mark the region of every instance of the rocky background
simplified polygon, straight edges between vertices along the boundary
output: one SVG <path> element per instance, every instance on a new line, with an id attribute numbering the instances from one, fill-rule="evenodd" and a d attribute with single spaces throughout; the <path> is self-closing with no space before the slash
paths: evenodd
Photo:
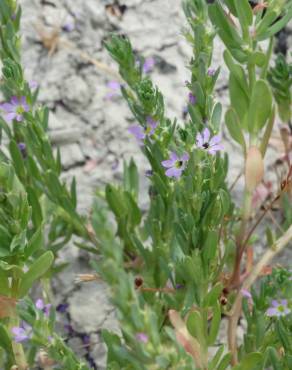
<path id="1" fill-rule="evenodd" d="M 65 178 L 75 176 L 77 180 L 80 212 L 86 212 L 90 208 L 95 188 L 111 180 L 120 180 L 123 161 L 133 156 L 140 169 L 142 182 L 141 203 L 147 203 L 146 181 L 144 175 L 147 165 L 134 138 L 128 133 L 127 128 L 133 119 L 127 106 L 116 88 L 118 78 L 115 65 L 110 59 L 102 43 L 111 31 L 130 36 L 135 51 L 149 59 L 149 73 L 164 94 L 168 116 L 177 117 L 183 123 L 183 112 L 187 99 L 187 91 L 183 82 L 190 77 L 186 67 L 192 52 L 182 34 L 186 24 L 181 7 L 181 1 L 173 0 L 20 0 L 23 10 L 22 30 L 23 34 L 23 61 L 28 81 L 36 81 L 40 88 L 39 101 L 50 107 L 50 137 L 56 147 L 60 146 Z M 69 343 L 79 355 L 85 357 L 93 369 L 105 369 L 106 353 L 100 338 L 100 330 L 104 328 L 119 331 L 114 312 L 108 298 L 108 288 L 102 283 L 74 284 L 76 274 L 90 272 L 87 254 L 70 245 L 62 253 L 62 260 L 71 263 L 69 267 L 55 279 L 54 288 L 60 319 L 60 327 Z M 228 105 L 227 80 L 228 73 L 223 64 L 221 42 L 216 38 L 213 68 L 222 67 L 217 86 L 217 98 L 226 109 Z M 223 128 L 226 152 L 230 153 L 230 185 L 242 170 L 242 160 L 239 147 L 230 143 Z M 291 43 L 291 33 L 287 30 L 281 36 L 278 46 L 283 52 Z M 240 201 L 243 183 L 239 181 L 234 189 L 235 198 Z M 270 164 L 281 154 L 272 147 L 269 152 Z M 266 177 L 274 179 L 272 171 Z M 276 137 L 274 147 L 278 146 Z"/>

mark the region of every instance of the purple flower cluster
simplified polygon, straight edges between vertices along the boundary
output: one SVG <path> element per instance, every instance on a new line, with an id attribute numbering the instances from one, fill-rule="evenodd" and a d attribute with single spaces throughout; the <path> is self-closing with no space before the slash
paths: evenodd
<path id="1" fill-rule="evenodd" d="M 137 140 L 140 146 L 144 145 L 143 144 L 143 141 L 147 138 L 145 137 L 150 137 L 154 134 L 155 130 L 157 127 L 157 122 L 150 117 L 148 117 L 146 118 L 146 122 L 147 122 L 145 127 L 143 127 L 139 125 L 134 125 L 129 127 L 128 130 Z"/>
<path id="2" fill-rule="evenodd" d="M 42 299 L 38 299 L 35 304 L 36 308 L 41 311 L 48 317 L 50 313 L 51 304 L 45 304 L 43 300 Z"/>
<path id="3" fill-rule="evenodd" d="M 5 113 L 5 118 L 7 122 L 12 122 L 14 119 L 19 122 L 23 121 L 23 113 L 28 112 L 29 110 L 29 106 L 27 103 L 25 95 L 19 98 L 15 96 L 13 96 L 10 101 L 2 104 L 0 104 L 0 109 L 4 111 L 6 114 Z"/>
<path id="4" fill-rule="evenodd" d="M 29 340 L 32 336 L 32 327 L 26 323 L 24 321 L 21 327 L 13 327 L 11 330 L 12 333 L 14 337 L 13 336 L 13 340 L 17 343 L 20 343 Z"/>

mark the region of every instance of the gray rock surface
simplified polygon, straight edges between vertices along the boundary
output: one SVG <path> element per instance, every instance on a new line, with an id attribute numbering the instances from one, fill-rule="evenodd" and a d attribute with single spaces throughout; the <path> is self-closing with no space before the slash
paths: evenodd
<path id="1" fill-rule="evenodd" d="M 116 67 L 103 48 L 102 42 L 109 32 L 125 33 L 131 38 L 134 48 L 145 56 L 153 56 L 157 62 L 151 75 L 165 96 L 168 117 L 182 118 L 182 111 L 187 99 L 187 92 L 183 82 L 190 77 L 186 67 L 192 51 L 182 36 L 182 29 L 186 24 L 179 0 L 124 0 L 119 2 L 126 6 L 124 14 L 119 17 L 110 14 L 106 7 L 114 2 L 107 0 L 51 0 L 43 3 L 38 0 L 20 0 L 23 7 L 23 58 L 27 79 L 37 81 L 40 86 L 39 101 L 48 105 L 51 110 L 50 121 L 50 135 L 56 146 L 60 146 L 65 173 L 64 178 L 69 179 L 76 175 L 78 187 L 79 207 L 80 212 L 86 212 L 90 209 L 93 191 L 97 186 L 120 176 L 123 160 L 134 156 L 141 173 L 143 194 L 141 204 L 147 204 L 146 182 L 144 172 L 148 167 L 146 160 L 141 154 L 137 144 L 126 130 L 133 119 L 122 97 L 118 96 L 111 100 L 105 98 L 108 91 L 106 83 L 116 78 Z M 81 347 L 80 333 L 90 335 L 90 353 L 94 360 L 98 369 L 104 369 L 106 356 L 105 348 L 100 337 L 100 329 L 107 328 L 118 332 L 118 325 L 112 308 L 109 302 L 107 287 L 103 283 L 74 284 L 74 277 L 81 272 L 90 272 L 87 258 L 83 256 L 75 246 L 69 245 L 61 254 L 61 260 L 70 262 L 70 266 L 55 279 L 56 303 L 69 303 L 67 322 L 73 329 L 69 343 L 75 350 Z M 223 63 L 222 54 L 223 48 L 220 40 L 216 38 L 213 67 L 222 66 L 217 88 L 218 92 L 217 98 L 223 105 L 225 110 L 228 106 L 227 84 L 228 72 Z M 231 153 L 229 179 L 230 185 L 242 170 L 242 160 L 239 147 L 229 141 L 228 136 L 224 130 L 226 152 Z M 234 191 L 235 198 L 240 201 L 243 182 L 239 181 Z M 274 157 L 277 153 L 271 149 L 270 156 Z M 50 40 L 49 45 L 45 46 L 45 40 Z M 77 353 L 84 355 L 83 349 Z M 99 62 L 93 64 L 92 60 Z"/>

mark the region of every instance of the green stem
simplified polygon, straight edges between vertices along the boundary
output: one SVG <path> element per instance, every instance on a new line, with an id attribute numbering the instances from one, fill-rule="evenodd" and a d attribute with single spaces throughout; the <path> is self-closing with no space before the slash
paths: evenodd
<path id="1" fill-rule="evenodd" d="M 251 63 L 249 64 L 248 65 L 248 71 L 249 81 L 250 93 L 252 93 L 254 85 L 255 85 L 256 80 L 256 76 L 255 65 Z"/>

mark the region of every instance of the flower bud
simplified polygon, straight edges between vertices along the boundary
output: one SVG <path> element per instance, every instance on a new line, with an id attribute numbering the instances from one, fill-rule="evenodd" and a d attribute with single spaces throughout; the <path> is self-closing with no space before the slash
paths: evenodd
<path id="1" fill-rule="evenodd" d="M 246 187 L 248 191 L 253 192 L 257 186 L 262 181 L 264 173 L 264 165 L 262 155 L 259 149 L 255 146 L 251 146 L 248 151 L 246 159 L 245 172 L 245 177 Z"/>

